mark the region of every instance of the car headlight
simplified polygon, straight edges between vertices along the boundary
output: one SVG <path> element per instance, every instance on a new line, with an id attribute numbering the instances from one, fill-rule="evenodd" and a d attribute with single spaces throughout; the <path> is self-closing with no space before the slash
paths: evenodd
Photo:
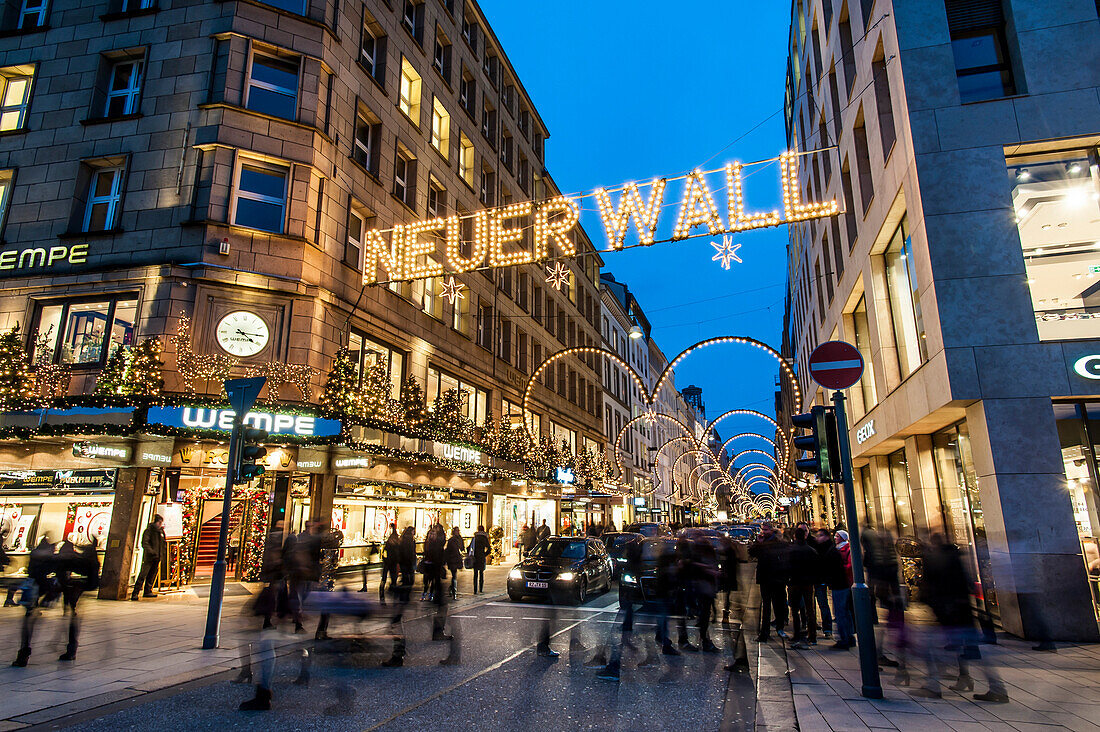
<path id="1" fill-rule="evenodd" d="M 570 581 L 574 579 L 575 575 L 573 572 L 563 572 L 558 575 L 558 580 L 565 581 Z"/>
<path id="2" fill-rule="evenodd" d="M 513 568 L 508 575 L 509 579 L 522 579 L 522 571 L 518 568 Z"/>
<path id="3" fill-rule="evenodd" d="M 621 577 L 621 582 L 625 584 L 636 584 L 636 579 L 634 575 L 628 573 L 624 573 Z"/>

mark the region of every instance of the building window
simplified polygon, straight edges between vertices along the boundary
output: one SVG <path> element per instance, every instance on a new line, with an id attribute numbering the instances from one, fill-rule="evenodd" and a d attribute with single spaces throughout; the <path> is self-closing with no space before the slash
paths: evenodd
<path id="1" fill-rule="evenodd" d="M 447 193 L 445 188 L 431 175 L 429 182 L 427 200 L 427 215 L 432 218 L 444 217 L 447 213 Z"/>
<path id="2" fill-rule="evenodd" d="M 368 74 L 379 84 L 384 86 L 386 59 L 387 38 L 381 27 L 377 22 L 367 11 L 364 5 L 362 18 L 359 63 Z"/>
<path id="3" fill-rule="evenodd" d="M 358 270 L 363 268 L 363 247 L 365 232 L 374 228 L 374 217 L 369 215 L 358 203 L 353 200 L 349 203 L 348 212 L 347 233 L 346 237 L 343 261 Z"/>
<path id="4" fill-rule="evenodd" d="M 97 300 L 43 304 L 38 311 L 34 332 L 46 337 L 45 345 L 50 351 L 45 354 L 33 353 L 32 358 L 35 363 L 51 362 L 74 366 L 96 366 L 102 364 L 116 347 L 134 344 L 136 332 L 137 300 L 130 296 Z"/>
<path id="5" fill-rule="evenodd" d="M 497 112 L 489 102 L 487 98 L 483 98 L 481 131 L 485 139 L 489 141 L 491 146 L 495 149 L 496 145 Z"/>
<path id="6" fill-rule="evenodd" d="M 1088 149 L 1011 158 L 1007 170 L 1013 192 L 1013 204 L 1038 333 L 1041 340 L 1051 340 L 1095 338 L 1100 328 L 1100 206 L 1100 191 L 1096 183 L 1100 168 L 1091 162 Z"/>
<path id="7" fill-rule="evenodd" d="M 456 299 L 452 311 L 452 320 L 451 327 L 455 330 L 469 337 L 471 324 L 470 311 L 470 297 L 464 294 Z"/>
<path id="8" fill-rule="evenodd" d="M 108 118 L 118 117 L 137 113 L 143 79 L 144 59 L 128 59 L 115 61 L 110 68 L 106 102 L 103 115 Z"/>
<path id="9" fill-rule="evenodd" d="M 433 57 L 433 66 L 442 78 L 449 83 L 451 74 L 451 43 L 442 32 L 437 32 Z"/>
<path id="10" fill-rule="evenodd" d="M 22 0 L 20 7 L 17 23 L 17 29 L 22 30 L 30 30 L 45 27 L 49 6 L 49 0 Z"/>
<path id="11" fill-rule="evenodd" d="M 353 159 L 372 174 L 377 175 L 379 160 L 379 140 L 381 132 L 381 124 L 364 110 L 360 110 L 357 114 L 352 153 Z"/>
<path id="12" fill-rule="evenodd" d="M 113 230 L 117 225 L 118 216 L 121 208 L 122 184 L 124 173 L 124 166 L 114 166 L 110 167 L 93 167 L 89 182 L 89 186 L 82 226 L 82 232 L 99 232 Z"/>
<path id="13" fill-rule="evenodd" d="M 242 159 L 238 164 L 234 194 L 233 221 L 235 225 L 276 233 L 282 233 L 284 229 L 286 210 L 287 182 L 290 170 L 285 166 L 273 164 L 253 159 Z"/>
<path id="14" fill-rule="evenodd" d="M 403 352 L 373 340 L 369 336 L 353 330 L 349 335 L 349 348 L 353 362 L 356 366 L 359 383 L 362 384 L 365 373 L 376 365 L 381 364 L 386 367 L 391 383 L 391 397 L 395 398 L 399 395 L 403 377 L 403 367 L 406 356 Z"/>
<path id="15" fill-rule="evenodd" d="M 479 27 L 476 20 L 468 16 L 464 16 L 462 23 L 462 34 L 463 38 L 476 55 L 478 42 L 478 33 Z"/>
<path id="16" fill-rule="evenodd" d="M 481 182 L 480 199 L 483 204 L 489 206 L 494 205 L 495 199 L 495 174 L 493 170 L 487 166 L 484 165 L 481 176 Z"/>
<path id="17" fill-rule="evenodd" d="M 477 341 L 478 345 L 487 350 L 492 350 L 493 316 L 493 307 L 483 303 L 479 305 L 477 325 Z"/>
<path id="18" fill-rule="evenodd" d="M 406 58 L 402 56 L 402 63 L 399 102 L 399 109 L 419 128 L 420 117 L 421 78 Z"/>
<path id="19" fill-rule="evenodd" d="M 34 67 L 28 64 L 17 66 L 0 68 L 0 84 L 2 88 L 0 92 L 0 132 L 5 132 L 23 129 L 25 124 L 34 72 Z"/>
<path id="20" fill-rule="evenodd" d="M 999 98 L 1017 94 L 1006 42 L 1005 22 L 1001 0 L 945 0 L 946 8 L 961 101 L 965 103 Z"/>
<path id="21" fill-rule="evenodd" d="M 883 47 L 880 41 L 872 67 L 881 144 L 884 162 L 888 157 L 896 140 L 896 136 L 889 78 Z"/>
<path id="22" fill-rule="evenodd" d="M 502 136 L 500 150 L 500 158 L 504 167 L 510 171 L 514 168 L 512 167 L 513 155 L 513 138 L 506 133 Z"/>
<path id="23" fill-rule="evenodd" d="M 434 402 L 448 390 L 455 389 L 465 392 L 463 402 L 463 415 L 477 424 L 483 423 L 487 413 L 488 399 L 488 392 L 447 373 L 429 366 L 426 393 L 426 397 L 429 410 L 434 409 Z"/>
<path id="24" fill-rule="evenodd" d="M 299 63 L 297 58 L 282 57 L 253 50 L 248 81 L 246 107 L 251 110 L 290 120 L 297 119 L 297 102 Z"/>
<path id="25" fill-rule="evenodd" d="M 887 460 L 893 503 L 893 510 L 895 522 L 894 532 L 897 537 L 908 536 L 915 537 L 916 534 L 909 478 L 909 473 L 904 448 L 888 455 Z"/>
<path id="26" fill-rule="evenodd" d="M 411 0 L 404 0 L 402 8 L 401 24 L 410 34 L 418 44 L 423 45 L 424 16 L 424 3 Z"/>
<path id="27" fill-rule="evenodd" d="M 877 397 L 872 364 L 871 337 L 865 296 L 861 296 L 852 314 L 853 330 L 855 345 L 863 358 L 865 366 L 860 381 L 860 386 L 864 413 L 868 412 L 877 402 Z"/>
<path id="28" fill-rule="evenodd" d="M 502 402 L 501 415 L 512 429 L 520 429 L 523 425 L 524 420 L 522 406 L 518 403 L 513 402 L 506 398 L 502 398 Z"/>
<path id="29" fill-rule="evenodd" d="M 483 62 L 483 70 L 487 77 L 495 88 L 498 84 L 498 75 L 500 66 L 498 56 L 492 53 L 487 50 Z"/>
<path id="30" fill-rule="evenodd" d="M 907 218 L 903 218 L 891 240 L 884 254 L 889 300 L 900 371 L 904 378 L 917 369 L 927 358 L 925 334 L 915 270 L 912 254 L 912 240 L 908 229 Z"/>
<path id="31" fill-rule="evenodd" d="M 5 170 L 0 170 L 0 232 L 2 232 L 10 203 L 12 191 L 14 185 L 15 169 L 7 169 Z"/>
<path id="32" fill-rule="evenodd" d="M 450 117 L 440 99 L 437 96 L 433 101 L 431 136 L 431 143 L 435 149 L 441 153 L 445 159 L 449 158 L 449 145 Z"/>
<path id="33" fill-rule="evenodd" d="M 460 133 L 459 169 L 458 171 L 460 176 L 469 186 L 473 187 L 474 183 L 474 175 L 475 157 L 473 144 L 464 133 Z"/>
<path id="34" fill-rule="evenodd" d="M 463 65 L 463 71 L 459 86 L 459 101 L 460 105 L 472 119 L 474 117 L 476 109 L 475 105 L 476 103 L 477 85 L 476 81 L 467 69 Z"/>
<path id="35" fill-rule="evenodd" d="M 856 160 L 862 213 L 865 218 L 874 195 L 874 184 L 869 153 L 863 107 L 861 107 L 857 116 L 857 121 L 853 131 L 853 138 Z"/>
<path id="36" fill-rule="evenodd" d="M 395 162 L 393 194 L 409 208 L 414 208 L 415 198 L 416 159 L 399 145 L 397 151 Z"/>

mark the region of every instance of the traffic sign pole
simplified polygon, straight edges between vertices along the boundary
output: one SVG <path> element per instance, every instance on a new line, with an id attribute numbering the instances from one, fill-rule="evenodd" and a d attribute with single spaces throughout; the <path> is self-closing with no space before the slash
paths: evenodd
<path id="1" fill-rule="evenodd" d="M 848 529 L 853 575 L 852 596 L 862 683 L 861 693 L 864 697 L 878 699 L 883 698 L 878 665 L 878 657 L 873 625 L 874 610 L 868 587 L 865 580 L 852 471 L 852 465 L 845 409 L 845 397 L 843 391 L 835 390 L 832 396 L 835 410 L 846 518 Z"/>
<path id="2" fill-rule="evenodd" d="M 207 622 L 202 647 L 206 649 L 216 648 L 219 642 L 221 613 L 224 594 L 228 537 L 233 488 L 241 441 L 241 432 L 245 415 L 255 403 L 266 381 L 266 376 L 244 379 L 228 380 L 224 382 L 224 387 L 235 412 L 229 446 L 226 481 L 223 498 L 217 557 L 212 572 Z"/>

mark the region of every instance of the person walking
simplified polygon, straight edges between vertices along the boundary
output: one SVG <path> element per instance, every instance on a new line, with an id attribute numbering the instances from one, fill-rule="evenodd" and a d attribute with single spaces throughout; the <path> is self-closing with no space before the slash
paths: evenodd
<path id="1" fill-rule="evenodd" d="M 433 621 L 433 641 L 449 641 L 453 638 L 445 633 L 447 597 L 442 588 L 442 581 L 445 577 L 447 565 L 446 544 L 446 533 L 441 524 L 436 524 L 429 532 L 425 542 L 423 561 L 425 578 L 429 588 L 429 600 L 435 604 L 437 609 Z"/>
<path id="2" fill-rule="evenodd" d="M 403 615 L 409 602 L 414 580 L 416 563 L 415 532 L 413 526 L 407 526 L 402 532 L 399 542 L 397 560 L 400 573 L 400 580 L 395 593 L 395 610 L 389 624 L 393 641 L 391 657 L 380 664 L 384 667 L 401 667 L 406 653 L 406 641 L 403 625 Z"/>
<path id="3" fill-rule="evenodd" d="M 761 535 L 749 549 L 749 555 L 757 559 L 756 581 L 760 588 L 761 598 L 761 610 L 759 631 L 757 642 L 767 642 L 770 637 L 770 628 L 774 611 L 774 626 L 778 636 L 782 638 L 786 637 L 785 628 L 787 621 L 787 595 L 788 561 L 787 552 L 789 545 L 782 540 L 771 523 L 764 523 L 761 527 Z"/>
<path id="4" fill-rule="evenodd" d="M 724 605 L 722 623 L 728 623 L 730 619 L 731 599 L 736 597 L 739 587 L 740 558 L 737 552 L 737 548 L 729 537 L 724 535 L 721 539 L 718 553 L 719 571 L 717 591 L 720 595 L 724 595 Z"/>
<path id="5" fill-rule="evenodd" d="M 823 565 L 823 556 L 829 548 L 835 546 L 832 537 L 827 529 L 822 528 L 812 533 L 808 540 L 808 544 L 814 549 L 818 556 L 818 576 L 814 591 L 816 605 L 820 613 L 821 621 L 819 627 L 824 637 L 827 641 L 832 638 L 833 615 L 830 608 L 829 595 L 829 589 L 826 583 Z"/>
<path id="6" fill-rule="evenodd" d="M 536 543 L 540 543 L 551 536 L 551 530 L 544 518 L 541 525 L 536 532 Z"/>
<path id="7" fill-rule="evenodd" d="M 850 548 L 848 540 L 848 533 L 844 530 L 837 530 L 833 538 L 833 545 L 826 550 L 822 557 L 822 572 L 831 595 L 833 615 L 836 626 L 836 643 L 831 647 L 838 650 L 846 650 L 855 646 L 854 621 L 851 604 L 851 589 L 853 582 Z"/>
<path id="8" fill-rule="evenodd" d="M 791 648 L 804 649 L 817 644 L 817 624 L 814 603 L 814 590 L 820 573 L 818 553 L 807 544 L 807 528 L 800 526 L 794 530 L 794 542 L 789 549 L 789 559 L 790 571 L 788 589 L 788 595 L 795 635 Z"/>
<path id="9" fill-rule="evenodd" d="M 536 532 L 528 525 L 524 524 L 518 538 L 519 538 L 521 553 L 520 560 L 526 558 L 537 543 Z"/>
<path id="10" fill-rule="evenodd" d="M 455 526 L 445 546 L 445 554 L 446 566 L 450 573 L 449 597 L 453 600 L 458 598 L 457 588 L 458 574 L 463 567 L 463 560 L 466 547 L 459 528 Z"/>
<path id="11" fill-rule="evenodd" d="M 949 688 L 960 692 L 974 690 L 974 681 L 970 673 L 971 661 L 981 661 L 981 657 L 970 594 L 973 582 L 963 560 L 961 550 L 938 531 L 931 537 L 930 546 L 924 553 L 921 588 L 921 597 L 932 611 L 943 632 L 946 644 L 931 642 L 923 644 L 928 668 L 925 686 L 910 693 L 915 696 L 927 698 L 941 698 L 937 648 L 943 647 L 955 650 L 959 673 L 956 683 Z M 974 694 L 975 700 L 997 703 L 1010 702 L 1004 682 L 988 663 L 980 663 L 976 666 L 985 673 L 990 689 L 984 693 Z"/>
<path id="12" fill-rule="evenodd" d="M 398 581 L 400 546 L 400 540 L 396 528 L 396 523 L 390 523 L 390 532 L 382 546 L 381 553 L 382 570 L 379 588 L 379 599 L 381 605 L 386 605 L 386 592 L 387 582 L 389 580 L 391 593 L 396 586 Z"/>
<path id="13" fill-rule="evenodd" d="M 165 532 L 163 528 L 164 519 L 157 513 L 150 524 L 144 529 L 141 539 L 143 554 L 142 565 L 132 590 L 130 601 L 139 601 L 139 594 L 144 584 L 143 598 L 153 598 L 157 597 L 152 588 L 157 579 L 160 562 L 167 559 L 167 544 Z"/>
<path id="14" fill-rule="evenodd" d="M 479 525 L 477 531 L 471 541 L 470 547 L 471 567 L 473 574 L 473 594 L 484 593 L 484 581 L 487 559 L 491 551 L 491 543 L 483 525 Z"/>

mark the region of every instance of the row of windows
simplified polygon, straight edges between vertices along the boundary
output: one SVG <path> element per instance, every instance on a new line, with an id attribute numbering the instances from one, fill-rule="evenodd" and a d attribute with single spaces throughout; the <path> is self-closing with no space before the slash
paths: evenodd
<path id="1" fill-rule="evenodd" d="M 48 20 L 51 7 L 51 0 L 9 0 L 5 9 L 4 27 L 23 32 L 30 32 L 40 30 L 45 30 L 48 26 Z M 112 0 L 108 4 L 108 15 L 128 14 L 156 8 L 156 0 Z"/>

